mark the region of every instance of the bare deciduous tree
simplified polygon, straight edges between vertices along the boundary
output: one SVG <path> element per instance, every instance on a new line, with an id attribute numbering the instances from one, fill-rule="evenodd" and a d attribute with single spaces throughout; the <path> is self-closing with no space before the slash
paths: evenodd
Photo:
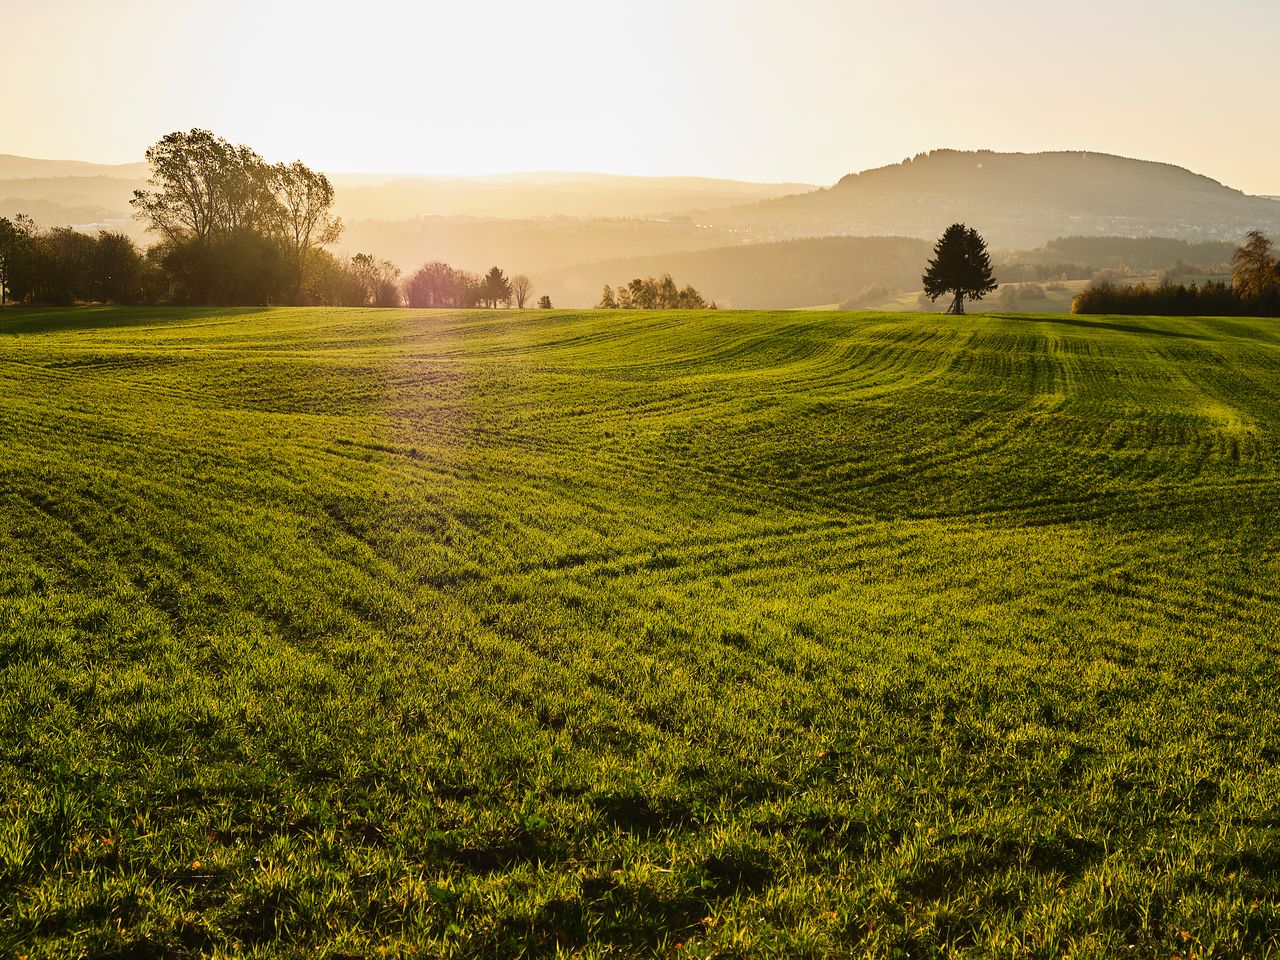
<path id="1" fill-rule="evenodd" d="M 530 294 L 533 288 L 532 282 L 528 276 L 521 274 L 516 274 L 510 280 L 511 296 L 515 299 L 517 308 L 523 309 Z"/>

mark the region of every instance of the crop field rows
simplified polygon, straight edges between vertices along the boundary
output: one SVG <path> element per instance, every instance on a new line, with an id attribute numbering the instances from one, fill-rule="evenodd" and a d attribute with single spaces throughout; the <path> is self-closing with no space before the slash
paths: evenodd
<path id="1" fill-rule="evenodd" d="M 620 313 L 81 309 L 0 314 L 0 952 L 30 956 L 823 956 L 1244 957 L 1280 952 L 1280 471 L 1280 327 L 1258 320 L 780 313 Z"/>

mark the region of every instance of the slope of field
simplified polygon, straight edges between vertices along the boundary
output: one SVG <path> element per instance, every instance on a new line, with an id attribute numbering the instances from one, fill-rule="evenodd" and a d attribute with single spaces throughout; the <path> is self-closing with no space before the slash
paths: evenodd
<path id="1" fill-rule="evenodd" d="M 577 953 L 584 956 L 1260 957 L 1280 948 L 1280 526 L 1277 522 L 1280 340 L 1273 321 L 840 314 L 613 314 L 82 310 L 0 314 L 0 953 L 45 956 L 518 956 Z"/>

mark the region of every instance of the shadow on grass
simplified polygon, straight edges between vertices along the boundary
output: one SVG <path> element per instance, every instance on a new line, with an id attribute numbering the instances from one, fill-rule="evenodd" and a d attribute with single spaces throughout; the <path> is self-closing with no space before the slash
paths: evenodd
<path id="1" fill-rule="evenodd" d="M 1071 326 L 1089 329 L 1109 330 L 1144 335 L 1153 335 L 1171 338 L 1202 340 L 1206 338 L 1198 334 L 1158 329 L 1137 324 L 1098 320 L 1086 320 L 1073 317 L 1046 315 L 993 314 L 996 318 L 1032 323 L 1042 323 Z"/>
<path id="2" fill-rule="evenodd" d="M 1222 867 L 1228 871 L 1244 871 L 1259 879 L 1268 880 L 1280 875 L 1280 842 L 1268 842 L 1258 847 L 1243 849 L 1237 854 L 1222 861 Z"/>
<path id="3" fill-rule="evenodd" d="M 48 308 L 42 307 L 8 307 L 0 312 L 0 334 L 36 334 L 178 324 L 206 320 L 226 320 L 241 316 L 260 313 L 267 308 L 257 307 L 118 307 L 96 306 L 90 307 Z"/>
<path id="4" fill-rule="evenodd" d="M 583 881 L 581 898 L 559 898 L 545 903 L 532 918 L 503 920 L 486 943 L 477 944 L 488 957 L 520 957 L 550 953 L 557 948 L 570 950 L 593 944 L 620 948 L 624 955 L 639 947 L 642 952 L 656 955 L 660 945 L 685 938 L 711 910 L 715 900 L 692 890 L 663 890 L 641 885 L 625 885 L 608 878 L 590 878 Z"/>
<path id="5" fill-rule="evenodd" d="M 645 836 L 662 830 L 676 828 L 687 828 L 693 825 L 694 819 L 686 804 L 676 801 L 654 802 L 637 793 L 615 793 L 596 798 L 595 805 L 604 821 L 614 827 L 629 833 Z"/>

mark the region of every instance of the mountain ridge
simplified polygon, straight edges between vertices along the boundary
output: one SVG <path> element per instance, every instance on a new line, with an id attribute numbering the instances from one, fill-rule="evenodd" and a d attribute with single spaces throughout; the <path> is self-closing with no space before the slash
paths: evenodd
<path id="1" fill-rule="evenodd" d="M 711 214 L 711 223 L 777 239 L 802 236 L 899 234 L 935 238 L 950 222 L 963 221 L 979 228 L 988 240 L 1004 246 L 1036 246 L 1055 236 L 1075 234 L 1143 236 L 1156 235 L 1187 239 L 1236 239 L 1249 229 L 1280 229 L 1280 203 L 1269 197 L 1253 196 L 1175 164 L 1086 151 L 1053 151 L 1026 153 L 942 149 L 919 154 L 902 162 L 846 175 L 830 187 L 803 194 L 759 201 Z"/>

